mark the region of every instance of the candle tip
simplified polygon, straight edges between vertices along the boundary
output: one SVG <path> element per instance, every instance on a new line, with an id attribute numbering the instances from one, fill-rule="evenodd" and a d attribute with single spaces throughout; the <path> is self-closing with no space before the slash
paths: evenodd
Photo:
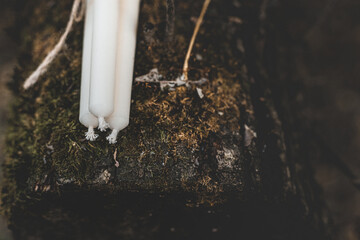
<path id="1" fill-rule="evenodd" d="M 89 127 L 87 132 L 85 134 L 87 140 L 94 141 L 97 139 L 98 135 L 99 134 L 95 134 L 94 129 L 93 127 Z"/>

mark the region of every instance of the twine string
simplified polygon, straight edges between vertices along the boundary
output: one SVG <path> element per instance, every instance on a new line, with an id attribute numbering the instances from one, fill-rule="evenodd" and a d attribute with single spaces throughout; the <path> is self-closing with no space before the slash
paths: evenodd
<path id="1" fill-rule="evenodd" d="M 58 42 L 55 46 L 48 54 L 42 62 L 37 68 L 25 81 L 23 85 L 24 89 L 27 89 L 36 83 L 42 75 L 46 72 L 53 61 L 57 56 L 64 46 L 68 35 L 71 31 L 74 24 L 74 22 L 78 22 L 82 20 L 84 16 L 85 12 L 85 0 L 74 0 L 69 20 L 66 27 L 65 31 Z"/>

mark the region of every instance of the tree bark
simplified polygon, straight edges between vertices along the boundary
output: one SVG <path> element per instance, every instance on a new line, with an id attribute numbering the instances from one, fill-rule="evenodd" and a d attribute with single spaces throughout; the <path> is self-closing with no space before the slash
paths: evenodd
<path id="1" fill-rule="evenodd" d="M 11 86 L 15 96 L 7 138 L 7 160 L 4 166 L 5 179 L 2 190 L 2 208 L 17 239 L 104 239 L 265 239 L 326 239 L 326 220 L 318 193 L 306 160 L 298 161 L 289 154 L 290 145 L 285 139 L 282 125 L 271 99 L 271 92 L 266 84 L 267 74 L 264 58 L 269 58 L 266 48 L 270 46 L 266 39 L 266 0 L 249 1 L 213 0 L 206 15 L 191 56 L 189 77 L 195 80 L 205 76 L 210 81 L 201 87 L 205 97 L 201 99 L 195 88 L 178 87 L 173 91 L 161 91 L 157 84 L 134 83 L 130 126 L 120 133 L 117 145 L 109 145 L 105 139 L 106 135 L 101 133 L 98 142 L 87 142 L 84 136 L 85 129 L 78 121 L 82 36 L 83 30 L 81 24 L 76 26 L 67 41 L 67 47 L 55 61 L 49 70 L 33 88 L 27 91 L 21 90 L 21 84 L 56 42 L 65 26 L 71 6 L 70 0 L 48 4 L 42 0 L 28 2 L 22 17 L 15 26 L 23 50 Z M 166 11 L 166 1 L 143 0 L 141 9 L 134 76 L 143 75 L 156 67 L 167 80 L 174 80 L 181 72 L 183 61 L 194 26 L 201 9 L 202 1 L 177 1 L 174 42 L 164 42 Z"/>

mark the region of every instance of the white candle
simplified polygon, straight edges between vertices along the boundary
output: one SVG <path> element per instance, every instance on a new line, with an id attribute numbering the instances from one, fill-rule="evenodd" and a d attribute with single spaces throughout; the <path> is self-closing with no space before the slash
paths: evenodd
<path id="1" fill-rule="evenodd" d="M 131 93 L 133 76 L 133 72 L 135 56 L 137 26 L 139 11 L 140 0 L 120 0 L 120 16 L 118 26 L 118 37 L 116 67 L 115 94 L 114 111 L 111 116 L 107 120 L 111 129 L 113 129 L 112 133 L 107 138 L 111 144 L 116 143 L 118 132 L 126 127 L 129 123 L 131 99 Z"/>
<path id="2" fill-rule="evenodd" d="M 91 58 L 92 39 L 94 8 L 93 0 L 87 0 L 86 5 L 86 14 L 85 21 L 83 46 L 82 67 L 81 83 L 80 100 L 80 109 L 79 120 L 84 126 L 88 127 L 88 131 L 86 134 L 86 139 L 93 141 L 99 136 L 94 133 L 94 128 L 98 127 L 98 119 L 94 115 L 90 113 L 89 108 L 89 102 L 90 80 Z"/>
<path id="3" fill-rule="evenodd" d="M 116 62 L 117 37 L 120 1 L 121 0 L 94 0 L 94 18 L 93 31 L 92 56 L 90 90 L 89 111 L 99 118 L 99 129 L 104 132 L 108 126 L 104 119 L 112 114 L 114 107 L 115 74 Z"/>

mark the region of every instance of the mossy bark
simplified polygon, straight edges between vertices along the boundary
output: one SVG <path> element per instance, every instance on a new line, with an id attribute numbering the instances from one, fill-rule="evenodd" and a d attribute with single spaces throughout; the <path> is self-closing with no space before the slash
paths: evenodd
<path id="1" fill-rule="evenodd" d="M 11 86 L 15 96 L 7 137 L 7 160 L 4 166 L 5 179 L 2 191 L 2 205 L 18 238 L 61 239 L 72 235 L 74 239 L 111 239 L 119 237 L 123 239 L 192 238 L 196 236 L 203 238 L 261 236 L 280 236 L 279 239 L 320 239 L 324 237 L 323 214 L 307 167 L 289 158 L 281 122 L 273 105 L 266 84 L 266 71 L 263 65 L 265 38 L 263 24 L 264 1 L 246 1 L 216 0 L 212 1 L 197 39 L 190 62 L 190 79 L 208 78 L 209 82 L 201 87 L 205 98 L 200 98 L 195 88 L 178 87 L 175 91 L 161 91 L 159 85 L 138 83 L 133 86 L 130 126 L 120 133 L 117 145 L 109 145 L 103 132 L 96 142 L 85 141 L 85 129 L 78 120 L 82 38 L 82 24 L 76 25 L 67 41 L 67 46 L 48 71 L 32 89 L 25 91 L 21 89 L 21 84 L 56 42 L 68 19 L 71 0 L 59 1 L 49 4 L 43 0 L 27 2 L 23 17 L 15 27 L 23 50 Z M 144 74 L 156 66 L 167 79 L 175 79 L 181 72 L 182 64 L 194 26 L 194 19 L 200 12 L 202 1 L 177 1 L 174 41 L 166 41 L 166 1 L 143 0 L 138 35 L 135 69 L 135 77 Z"/>

